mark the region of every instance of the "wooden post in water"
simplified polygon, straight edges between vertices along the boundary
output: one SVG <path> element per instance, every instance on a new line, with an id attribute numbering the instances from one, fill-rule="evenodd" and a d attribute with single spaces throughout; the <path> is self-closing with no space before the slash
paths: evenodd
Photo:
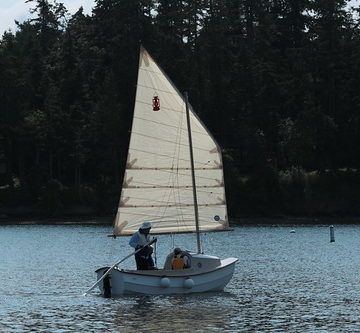
<path id="1" fill-rule="evenodd" d="M 330 227 L 330 242 L 335 242 L 334 230 L 334 226 L 332 224 Z"/>

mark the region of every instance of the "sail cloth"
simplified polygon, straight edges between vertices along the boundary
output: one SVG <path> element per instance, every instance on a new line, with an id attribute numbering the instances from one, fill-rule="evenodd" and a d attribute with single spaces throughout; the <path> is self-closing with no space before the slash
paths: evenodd
<path id="1" fill-rule="evenodd" d="M 151 234 L 196 232 L 189 144 L 186 116 L 186 104 L 182 96 L 145 49 L 141 47 L 140 54 L 136 97 L 127 162 L 118 210 L 115 221 L 114 230 L 114 235 L 128 235 L 136 232 L 144 221 L 149 221 L 152 225 Z M 189 106 L 192 135 L 196 189 L 198 205 L 200 231 L 221 231 L 228 228 L 228 223 L 221 153 L 218 145 Z M 154 111 L 153 105 L 154 97 L 158 103 L 159 111 Z"/>

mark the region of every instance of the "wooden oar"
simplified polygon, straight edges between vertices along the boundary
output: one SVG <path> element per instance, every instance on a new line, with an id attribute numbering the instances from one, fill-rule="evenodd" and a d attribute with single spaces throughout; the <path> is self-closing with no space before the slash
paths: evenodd
<path id="1" fill-rule="evenodd" d="M 143 247 L 148 246 L 152 244 L 158 240 L 155 238 L 149 242 L 142 247 L 130 254 L 114 264 L 104 273 L 100 279 L 83 294 L 83 296 L 85 296 L 97 286 L 110 272 L 113 269 L 118 265 L 124 261 L 137 253 L 143 249 Z"/>

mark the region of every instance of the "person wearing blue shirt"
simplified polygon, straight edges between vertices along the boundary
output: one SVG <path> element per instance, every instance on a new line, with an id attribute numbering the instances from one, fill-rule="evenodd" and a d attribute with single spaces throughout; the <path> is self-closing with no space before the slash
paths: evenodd
<path id="1" fill-rule="evenodd" d="M 156 269 L 151 255 L 153 251 L 152 247 L 146 244 L 150 242 L 150 235 L 149 235 L 151 227 L 151 222 L 144 222 L 137 232 L 133 234 L 128 244 L 136 250 L 143 248 L 135 254 L 135 259 L 137 267 L 137 270 L 143 270 Z"/>

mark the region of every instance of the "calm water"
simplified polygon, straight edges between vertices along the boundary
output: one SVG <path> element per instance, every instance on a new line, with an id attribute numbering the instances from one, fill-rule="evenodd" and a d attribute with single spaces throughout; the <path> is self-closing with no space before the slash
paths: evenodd
<path id="1" fill-rule="evenodd" d="M 95 281 L 94 269 L 106 264 L 110 265 L 131 252 L 127 238 L 113 240 L 105 236 L 112 230 L 108 227 L 80 226 L 0 226 L 0 247 L 1 251 L 0 268 L 0 332 L 214 332 L 360 332 L 358 313 L 360 303 L 360 226 L 342 225 L 335 228 L 336 243 L 329 243 L 329 226 L 263 227 L 237 227 L 233 233 L 208 234 L 203 237 L 205 253 L 239 257 L 234 277 L 224 292 L 182 296 L 140 296 L 103 299 L 95 289 L 88 297 L 81 296 Z M 172 245 L 194 250 L 194 235 L 181 235 L 174 238 L 167 236 L 158 237 L 158 263 L 162 263 Z M 133 257 L 122 267 L 134 268 Z M 293 228 L 297 233 L 289 233 Z"/>

